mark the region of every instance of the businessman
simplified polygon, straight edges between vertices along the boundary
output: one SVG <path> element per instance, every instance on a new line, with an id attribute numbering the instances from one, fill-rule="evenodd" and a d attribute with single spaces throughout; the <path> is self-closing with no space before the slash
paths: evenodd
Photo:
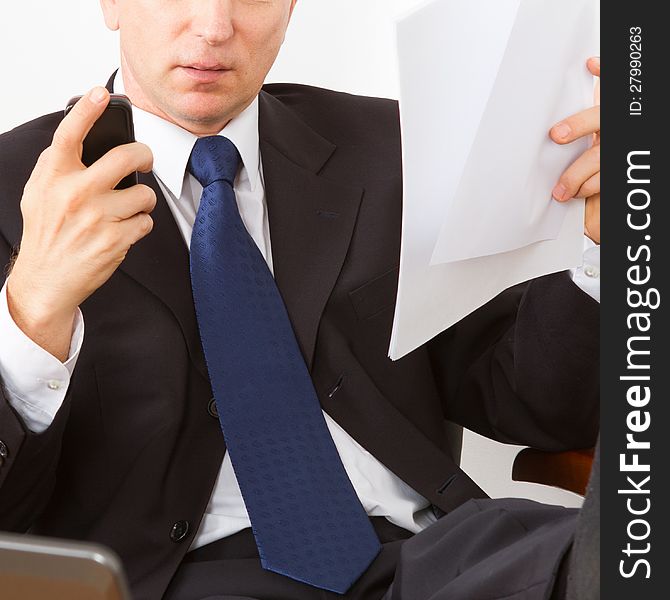
<path id="1" fill-rule="evenodd" d="M 135 598 L 381 598 L 391 584 L 403 541 L 483 491 L 457 467 L 459 436 L 445 419 L 493 438 L 551 450 L 593 446 L 598 428 L 598 306 L 587 269 L 544 277 L 512 289 L 399 362 L 387 358 L 398 272 L 401 217 L 401 155 L 397 103 L 295 85 L 261 86 L 283 40 L 296 0 L 101 0 L 106 24 L 121 35 L 121 67 L 104 88 L 93 88 L 66 117 L 54 112 L 0 137 L 0 262 L 8 266 L 0 303 L 0 528 L 105 543 L 122 557 Z M 133 103 L 137 143 L 114 149 L 88 169 L 81 164 L 81 142 L 108 102 L 110 90 L 127 94 Z M 561 175 L 554 192 L 557 201 L 587 197 L 586 234 L 599 243 L 599 139 L 591 149 Z M 557 144 L 599 133 L 599 109 L 591 107 L 550 130 Z M 140 184 L 119 192 L 115 185 L 132 171 L 141 171 Z M 599 75 L 597 60 L 588 67 Z"/>

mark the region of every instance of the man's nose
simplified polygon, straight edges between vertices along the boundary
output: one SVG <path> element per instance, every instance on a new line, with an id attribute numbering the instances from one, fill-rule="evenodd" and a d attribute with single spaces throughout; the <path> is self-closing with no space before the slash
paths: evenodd
<path id="1" fill-rule="evenodd" d="M 211 46 L 219 45 L 232 37 L 234 31 L 233 22 L 233 8 L 234 0 L 198 0 L 194 3 L 197 5 L 193 13 L 193 22 L 196 33 L 206 41 Z"/>

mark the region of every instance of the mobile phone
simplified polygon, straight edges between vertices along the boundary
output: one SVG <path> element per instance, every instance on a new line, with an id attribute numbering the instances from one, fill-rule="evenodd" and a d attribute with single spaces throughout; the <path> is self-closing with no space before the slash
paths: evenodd
<path id="1" fill-rule="evenodd" d="M 82 163 L 86 166 L 90 166 L 113 148 L 120 145 L 131 143 L 135 141 L 131 102 L 126 96 L 118 94 L 111 94 L 109 103 L 104 112 L 95 123 L 83 143 Z M 116 189 L 126 189 L 138 183 L 137 173 L 132 173 L 124 178 L 116 187 Z M 72 108 L 82 96 L 75 96 L 68 101 L 65 111 L 66 116 Z"/>

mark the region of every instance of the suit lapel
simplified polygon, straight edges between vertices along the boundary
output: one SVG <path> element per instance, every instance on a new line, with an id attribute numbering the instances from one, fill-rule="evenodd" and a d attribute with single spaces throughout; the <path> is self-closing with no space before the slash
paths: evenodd
<path id="1" fill-rule="evenodd" d="M 259 119 L 260 141 L 275 279 L 285 304 L 300 347 L 307 364 L 311 368 L 320 318 L 340 272 L 346 256 L 363 193 L 362 188 L 351 187 L 318 175 L 337 148 L 304 123 L 278 99 L 262 91 L 259 102 Z"/>
<path id="2" fill-rule="evenodd" d="M 121 265 L 120 269 L 154 294 L 170 308 L 182 329 L 192 361 L 200 373 L 208 380 L 208 374 L 200 340 L 191 291 L 189 255 L 186 245 L 160 188 L 153 174 L 139 174 L 140 183 L 147 185 L 155 191 L 158 201 L 152 215 L 154 227 L 151 233 L 132 247 Z"/>

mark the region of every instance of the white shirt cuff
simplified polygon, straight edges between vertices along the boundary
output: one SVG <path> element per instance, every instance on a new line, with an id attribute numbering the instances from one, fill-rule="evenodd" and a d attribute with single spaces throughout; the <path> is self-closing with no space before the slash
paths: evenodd
<path id="1" fill-rule="evenodd" d="M 584 248 L 583 261 L 581 266 L 575 269 L 570 270 L 573 282 L 587 294 L 600 303 L 600 246 L 596 244 L 584 235 Z"/>
<path id="2" fill-rule="evenodd" d="M 9 312 L 5 282 L 0 293 L 0 383 L 11 406 L 19 413 L 28 429 L 35 433 L 42 433 L 51 425 L 65 398 L 84 337 L 84 323 L 81 311 L 77 308 L 68 359 L 63 363 L 34 342 L 16 325 Z"/>

